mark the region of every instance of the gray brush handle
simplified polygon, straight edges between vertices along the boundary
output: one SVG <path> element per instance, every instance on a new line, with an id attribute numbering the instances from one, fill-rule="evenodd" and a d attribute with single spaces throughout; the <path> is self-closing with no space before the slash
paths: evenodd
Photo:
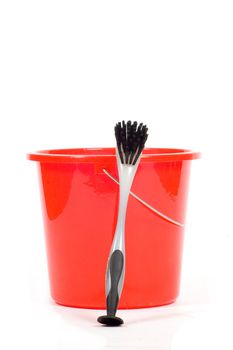
<path id="1" fill-rule="evenodd" d="M 122 165 L 117 154 L 118 164 L 118 168 L 120 184 L 120 193 L 118 215 L 117 223 L 108 261 L 107 269 L 106 274 L 106 292 L 107 314 L 109 316 L 115 316 L 117 308 L 123 287 L 124 282 L 125 268 L 125 243 L 124 234 L 125 222 L 128 198 L 133 179 L 137 168 L 138 162 L 135 166 L 129 165 Z"/>
<path id="2" fill-rule="evenodd" d="M 112 252 L 109 258 L 108 266 L 107 271 L 107 280 L 110 285 L 107 286 L 108 292 L 106 299 L 107 311 L 107 315 L 110 316 L 115 316 L 119 301 L 123 286 L 124 274 L 124 256 L 121 250 L 117 249 Z"/>

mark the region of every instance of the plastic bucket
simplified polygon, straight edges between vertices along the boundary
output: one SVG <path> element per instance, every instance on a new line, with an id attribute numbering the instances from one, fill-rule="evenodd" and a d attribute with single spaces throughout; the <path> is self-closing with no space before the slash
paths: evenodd
<path id="1" fill-rule="evenodd" d="M 105 275 L 107 260 L 114 233 L 117 218 L 119 187 L 117 183 L 118 175 L 114 148 L 107 148 L 89 149 L 80 149 L 52 150 L 38 152 L 28 155 L 29 160 L 37 161 L 38 165 L 44 222 L 51 293 L 53 299 L 59 304 L 76 307 L 89 308 L 105 308 Z M 136 308 L 158 306 L 174 302 L 179 293 L 185 214 L 191 160 L 199 157 L 199 153 L 178 149 L 166 149 L 146 148 L 143 153 L 131 190 L 133 193 L 129 198 L 125 230 L 126 242 L 126 270 L 124 287 L 120 301 L 119 308 Z"/>

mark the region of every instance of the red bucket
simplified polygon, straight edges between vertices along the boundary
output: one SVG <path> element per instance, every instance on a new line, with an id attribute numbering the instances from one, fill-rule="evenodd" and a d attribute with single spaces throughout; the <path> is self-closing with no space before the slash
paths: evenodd
<path id="1" fill-rule="evenodd" d="M 59 304 L 83 308 L 105 308 L 105 278 L 106 266 L 117 219 L 119 188 L 117 166 L 114 148 L 99 148 L 97 149 L 71 149 L 42 151 L 28 155 L 29 160 L 38 161 L 39 166 L 40 182 L 50 282 L 52 298 Z M 126 264 L 125 283 L 120 301 L 119 308 L 136 308 L 158 306 L 174 302 L 179 293 L 185 214 L 191 160 L 199 157 L 199 153 L 178 149 L 168 149 L 146 148 L 143 153 L 133 184 L 128 204 L 125 232 L 126 246 Z"/>

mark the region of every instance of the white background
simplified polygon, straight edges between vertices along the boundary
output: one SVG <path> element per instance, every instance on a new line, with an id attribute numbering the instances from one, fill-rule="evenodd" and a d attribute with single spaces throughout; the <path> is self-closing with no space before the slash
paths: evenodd
<path id="1" fill-rule="evenodd" d="M 0 304 L 1 331 L 0 344 L 2 349 L 152 349 L 232 349 L 233 342 L 230 336 L 232 316 L 233 273 L 232 201 L 233 195 L 232 138 L 233 54 L 233 20 L 232 1 L 221 0 L 171 1 L 128 1 L 102 1 L 2 0 L 0 4 L 0 132 L 1 154 L 0 191 L 1 216 L 0 273 Z M 35 164 L 27 162 L 25 153 L 39 149 L 73 147 L 114 146 L 113 124 L 122 119 L 143 120 L 151 132 L 146 146 L 188 148 L 203 152 L 202 160 L 193 162 L 185 240 L 181 294 L 176 304 L 160 308 L 118 312 L 125 320 L 125 327 L 110 329 L 102 328 L 95 322 L 100 311 L 66 308 L 54 305 L 49 296 L 40 202 Z"/>

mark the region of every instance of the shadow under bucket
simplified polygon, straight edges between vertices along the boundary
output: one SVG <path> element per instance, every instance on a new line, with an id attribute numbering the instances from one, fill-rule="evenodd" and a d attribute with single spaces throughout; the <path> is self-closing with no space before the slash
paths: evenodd
<path id="1" fill-rule="evenodd" d="M 76 307 L 87 308 L 105 308 L 105 276 L 107 261 L 114 233 L 117 218 L 119 190 L 115 148 L 83 148 L 81 149 L 47 150 L 29 154 L 28 159 L 38 162 L 38 166 L 40 183 L 51 293 L 53 299 L 59 304 Z M 125 227 L 126 263 L 125 283 L 118 308 L 136 308 L 157 306 L 171 303 L 175 301 L 179 293 L 185 215 L 191 160 L 201 157 L 199 153 L 180 149 L 145 148 L 133 184 L 129 198 Z"/>

